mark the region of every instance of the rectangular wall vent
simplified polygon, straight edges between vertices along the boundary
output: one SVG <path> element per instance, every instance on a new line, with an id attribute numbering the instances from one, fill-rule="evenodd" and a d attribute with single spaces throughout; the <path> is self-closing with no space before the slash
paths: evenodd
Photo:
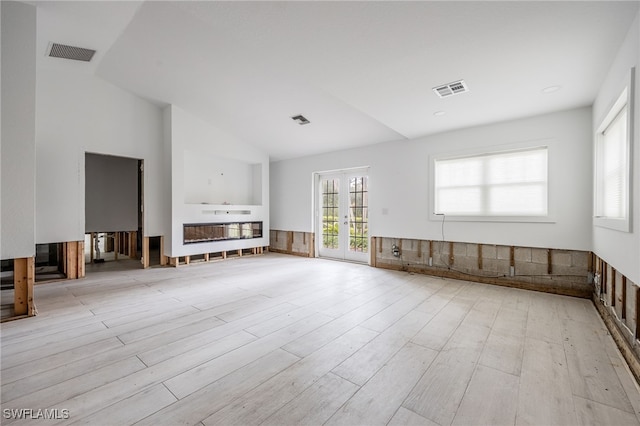
<path id="1" fill-rule="evenodd" d="M 441 98 L 451 96 L 456 94 L 468 92 L 469 90 L 466 84 L 463 80 L 459 80 L 454 82 L 439 86 L 433 88 L 433 91 Z"/>
<path id="2" fill-rule="evenodd" d="M 51 43 L 47 56 L 52 57 L 74 60 L 89 62 L 93 57 L 96 52 L 95 50 L 72 46 L 56 43 Z"/>

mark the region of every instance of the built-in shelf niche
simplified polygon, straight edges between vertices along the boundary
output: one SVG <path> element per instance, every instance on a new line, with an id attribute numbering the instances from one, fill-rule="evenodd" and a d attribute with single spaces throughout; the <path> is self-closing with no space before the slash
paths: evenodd
<path id="1" fill-rule="evenodd" d="M 245 239 L 261 238 L 263 234 L 263 222 L 259 221 L 251 222 L 217 223 L 183 224 L 183 243 L 188 244 Z"/>
<path id="2" fill-rule="evenodd" d="M 183 158 L 184 164 L 184 204 L 238 205 L 262 205 L 262 163 L 253 164 L 249 162 L 206 154 L 206 153 L 185 150 Z"/>

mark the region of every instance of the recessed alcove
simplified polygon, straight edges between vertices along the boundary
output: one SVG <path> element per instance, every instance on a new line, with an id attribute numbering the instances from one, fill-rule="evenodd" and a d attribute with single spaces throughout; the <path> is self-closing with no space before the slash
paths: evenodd
<path id="1" fill-rule="evenodd" d="M 187 150 L 184 150 L 184 203 L 189 204 L 234 205 L 262 205 L 262 164 L 253 164 L 249 162 Z"/>

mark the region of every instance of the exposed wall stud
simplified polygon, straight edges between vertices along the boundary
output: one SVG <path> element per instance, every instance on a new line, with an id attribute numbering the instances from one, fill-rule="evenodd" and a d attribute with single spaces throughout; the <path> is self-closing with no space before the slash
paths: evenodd
<path id="1" fill-rule="evenodd" d="M 150 237 L 147 236 L 143 237 L 142 246 L 142 264 L 144 269 L 149 268 L 150 264 L 149 257 L 149 238 Z"/>
<path id="2" fill-rule="evenodd" d="M 603 260 L 602 269 L 602 286 L 604 294 L 609 294 L 608 283 L 608 266 Z"/>
<path id="3" fill-rule="evenodd" d="M 431 267 L 433 266 L 433 241 L 431 240 L 429 240 L 429 251 L 428 266 Z"/>
<path id="4" fill-rule="evenodd" d="M 77 242 L 67 242 L 66 246 L 67 250 L 66 249 L 67 272 L 66 277 L 69 279 L 78 279 L 78 246 Z"/>
<path id="5" fill-rule="evenodd" d="M 627 315 L 626 316 L 627 294 L 627 280 L 626 276 L 622 275 L 621 279 L 622 283 L 622 297 L 621 314 L 622 320 L 625 320 Z"/>
<path id="6" fill-rule="evenodd" d="M 78 252 L 78 263 L 79 269 L 78 278 L 84 278 L 86 275 L 85 264 L 84 249 L 85 251 L 84 241 L 79 241 L 78 244 L 79 245 Z"/>
<path id="7" fill-rule="evenodd" d="M 315 235 L 314 233 L 310 233 L 309 244 L 309 256 L 313 258 L 315 257 Z M 375 250 L 372 250 L 373 253 L 375 253 Z M 375 243 L 373 246 L 375 247 Z"/>
<path id="8" fill-rule="evenodd" d="M 160 239 L 160 265 L 162 266 L 166 266 L 168 262 L 168 259 L 166 255 L 165 257 L 164 250 L 164 236 L 161 236 Z"/>
<path id="9" fill-rule="evenodd" d="M 453 265 L 454 263 L 454 244 L 455 243 L 451 242 L 449 244 L 449 266 Z"/>
<path id="10" fill-rule="evenodd" d="M 138 259 L 137 246 L 137 231 L 133 231 L 129 233 L 129 257 L 134 259 Z"/>
<path id="11" fill-rule="evenodd" d="M 377 262 L 376 263 L 377 258 L 375 249 L 371 250 L 370 251 L 370 265 L 374 267 L 375 267 Z M 377 243 L 376 241 L 376 237 L 371 237 L 370 240 L 370 247 L 374 247 L 375 248 Z"/>
<path id="12" fill-rule="evenodd" d="M 515 276 L 515 248 L 514 246 L 510 246 L 510 261 L 509 276 Z"/>
<path id="13" fill-rule="evenodd" d="M 62 260 L 63 274 L 67 277 L 68 264 L 67 257 L 67 243 L 63 241 L 62 246 Z"/>
<path id="14" fill-rule="evenodd" d="M 612 266 L 611 271 L 611 307 L 615 307 L 616 303 L 616 271 Z"/>
<path id="15" fill-rule="evenodd" d="M 90 234 L 90 248 L 89 246 L 90 252 L 90 262 L 93 263 L 95 250 L 95 234 L 96 233 L 92 232 Z"/>
<path id="16" fill-rule="evenodd" d="M 635 333 L 634 335 L 635 339 L 638 339 L 640 330 L 640 287 L 636 287 L 635 296 Z"/>
<path id="17" fill-rule="evenodd" d="M 35 280 L 35 260 L 33 256 L 26 258 L 20 258 L 14 259 L 14 316 L 32 316 L 36 315 L 36 311 L 33 296 L 33 288 Z"/>

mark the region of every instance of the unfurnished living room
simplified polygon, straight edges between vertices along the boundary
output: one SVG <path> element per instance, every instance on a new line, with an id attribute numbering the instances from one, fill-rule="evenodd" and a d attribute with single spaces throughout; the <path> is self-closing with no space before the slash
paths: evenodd
<path id="1" fill-rule="evenodd" d="M 4 1 L 0 1 L 1 35 L 0 375 L 1 424 L 215 425 L 640 425 L 640 97 L 636 85 L 640 54 L 640 1 Z"/>

